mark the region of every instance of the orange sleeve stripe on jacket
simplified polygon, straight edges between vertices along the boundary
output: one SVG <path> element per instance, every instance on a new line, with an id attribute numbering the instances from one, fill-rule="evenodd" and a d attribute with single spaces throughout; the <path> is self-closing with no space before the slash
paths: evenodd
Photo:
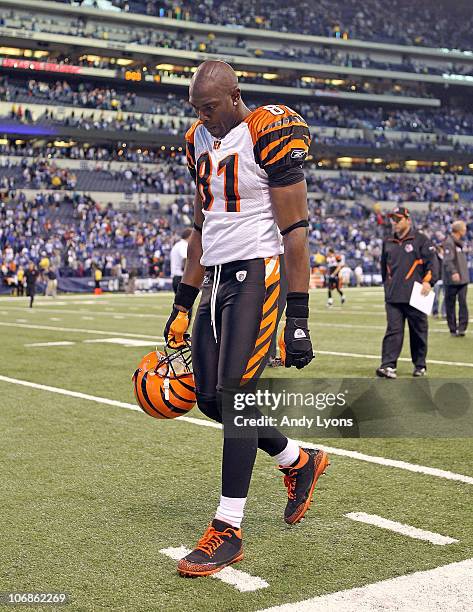
<path id="1" fill-rule="evenodd" d="M 408 280 L 413 274 L 417 266 L 423 263 L 423 260 L 421 259 L 416 259 L 409 270 L 405 277 L 405 280 Z"/>
<path id="2" fill-rule="evenodd" d="M 423 282 L 430 282 L 432 278 L 432 272 L 429 270 L 426 274 L 423 279 Z"/>

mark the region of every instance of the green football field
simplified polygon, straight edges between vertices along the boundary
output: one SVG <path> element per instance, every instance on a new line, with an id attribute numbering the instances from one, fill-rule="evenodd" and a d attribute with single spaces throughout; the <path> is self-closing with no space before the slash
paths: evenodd
<path id="1" fill-rule="evenodd" d="M 444 566 L 473 558 L 473 446 L 470 439 L 343 439 L 309 440 L 331 447 L 331 468 L 317 486 L 313 505 L 302 525 L 288 529 L 282 519 L 286 496 L 280 475 L 267 456 L 258 455 L 243 527 L 245 558 L 220 578 L 183 579 L 177 575 L 171 549 L 193 547 L 212 517 L 219 499 L 221 431 L 208 423 L 195 407 L 188 420 L 157 421 L 135 409 L 131 377 L 142 355 L 161 343 L 161 332 L 172 302 L 171 293 L 155 295 L 60 296 L 56 299 L 39 297 L 31 310 L 25 298 L 0 297 L 0 352 L 1 502 L 0 592 L 68 592 L 71 610 L 176 611 L 254 611 L 310 599 L 313 603 L 280 609 L 334 610 L 312 598 Z M 373 377 L 385 325 L 382 292 L 378 289 L 347 290 L 347 304 L 327 309 L 323 290 L 311 294 L 311 332 L 318 357 L 304 371 L 290 370 L 291 377 Z M 471 378 L 473 373 L 473 336 L 452 339 L 444 321 L 430 320 L 429 378 Z M 356 520 L 348 513 L 364 513 L 452 539 L 449 543 L 436 543 Z M 406 332 L 406 344 L 398 370 L 400 377 L 412 377 Z M 448 594 L 453 604 L 439 609 L 462 610 L 453 587 Z M 266 370 L 265 376 L 289 376 L 280 368 Z M 361 610 L 355 600 L 345 609 Z M 392 386 L 394 395 L 397 381 L 379 381 Z M 417 604 L 410 609 L 433 609 Z"/>

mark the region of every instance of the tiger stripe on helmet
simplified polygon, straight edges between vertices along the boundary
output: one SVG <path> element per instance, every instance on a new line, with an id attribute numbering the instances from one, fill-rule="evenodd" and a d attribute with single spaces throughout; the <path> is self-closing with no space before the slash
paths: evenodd
<path id="1" fill-rule="evenodd" d="M 182 360 L 173 365 L 173 358 L 181 359 L 182 351 L 170 356 L 155 351 L 148 354 L 142 359 L 138 368 L 133 375 L 134 391 L 137 402 L 144 412 L 150 416 L 160 419 L 173 419 L 189 412 L 196 403 L 195 390 L 193 375 L 185 361 L 187 369 L 183 374 L 175 370 L 176 365 L 182 366 Z"/>
<path id="2" fill-rule="evenodd" d="M 167 401 L 165 391 L 162 386 L 161 388 L 160 386 L 159 392 L 161 401 L 168 410 L 172 413 L 173 413 L 180 415 L 185 414 L 189 411 L 187 409 L 179 408 L 175 406 L 168 400 Z M 171 386 L 170 389 L 171 391 Z"/>
<path id="3" fill-rule="evenodd" d="M 139 403 L 140 405 L 146 413 L 157 418 L 166 418 L 166 415 L 157 408 L 151 401 L 148 394 L 146 386 L 146 380 L 147 372 L 144 372 L 142 375 L 138 374 L 137 381 L 140 379 L 140 386 L 137 385 L 138 397 Z"/>
<path id="4" fill-rule="evenodd" d="M 242 379 L 242 383 L 245 384 L 254 376 L 262 364 L 271 344 L 272 336 L 276 329 L 278 310 L 278 300 L 280 292 L 280 273 L 279 256 L 268 258 L 265 259 L 265 296 L 262 308 L 260 327 L 254 348 L 247 363 Z"/>

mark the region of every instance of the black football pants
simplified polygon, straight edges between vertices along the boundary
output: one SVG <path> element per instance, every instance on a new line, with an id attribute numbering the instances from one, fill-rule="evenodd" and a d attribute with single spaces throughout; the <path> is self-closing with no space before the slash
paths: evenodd
<path id="1" fill-rule="evenodd" d="M 197 403 L 201 411 L 209 417 L 224 424 L 222 475 L 222 494 L 227 497 L 247 497 L 252 471 L 258 447 L 272 456 L 282 451 L 287 444 L 287 438 L 275 428 L 267 426 L 246 428 L 244 436 L 234 436 L 229 425 L 233 415 L 222 413 L 232 409 L 224 399 L 231 396 L 235 389 L 235 385 L 251 385 L 260 375 L 265 366 L 272 338 L 276 328 L 280 287 L 279 257 L 232 262 L 207 269 L 204 280 L 201 299 L 196 315 L 192 333 L 192 359 L 196 389 Z M 248 409 L 243 416 L 255 417 L 260 416 L 258 409 Z"/>
<path id="2" fill-rule="evenodd" d="M 448 326 L 451 333 L 461 332 L 465 332 L 467 328 L 469 316 L 467 302 L 467 296 L 468 284 L 463 284 L 459 285 L 447 285 L 445 288 L 445 293 L 446 311 Z M 457 327 L 456 306 L 456 301 L 458 297 L 459 313 L 458 325 Z"/>
<path id="3" fill-rule="evenodd" d="M 405 322 L 407 318 L 410 338 L 410 345 L 412 361 L 416 368 L 425 368 L 427 351 L 428 323 L 427 315 L 414 308 L 406 303 L 390 303 L 386 302 L 385 305 L 387 317 L 387 328 L 382 345 L 382 367 L 389 367 L 396 368 L 398 359 L 403 345 Z"/>

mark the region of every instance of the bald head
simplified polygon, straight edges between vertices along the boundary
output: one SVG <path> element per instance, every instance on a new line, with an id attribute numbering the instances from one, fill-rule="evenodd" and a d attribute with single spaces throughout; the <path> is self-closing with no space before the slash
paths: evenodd
<path id="1" fill-rule="evenodd" d="M 217 92 L 223 94 L 231 95 L 238 87 L 238 80 L 235 72 L 231 66 L 225 62 L 214 60 L 209 60 L 202 63 L 194 74 L 191 81 L 189 93 L 191 98 L 195 94 L 203 95 Z"/>
<path id="2" fill-rule="evenodd" d="M 239 124 L 250 111 L 242 102 L 236 74 L 230 65 L 222 61 L 209 60 L 200 65 L 192 78 L 189 90 L 189 101 L 202 123 L 214 138 L 221 139 L 234 127 Z"/>

